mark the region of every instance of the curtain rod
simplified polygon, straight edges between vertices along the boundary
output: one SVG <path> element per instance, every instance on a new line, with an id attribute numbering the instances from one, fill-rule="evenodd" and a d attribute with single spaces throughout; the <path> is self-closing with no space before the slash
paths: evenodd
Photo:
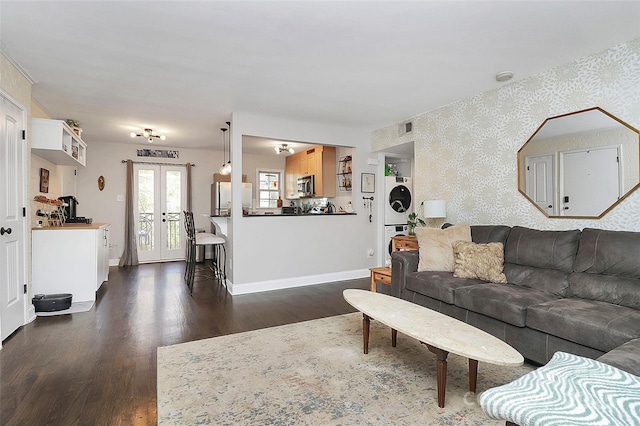
<path id="1" fill-rule="evenodd" d="M 187 165 L 191 163 L 188 163 L 174 163 L 154 162 L 150 162 L 132 161 L 132 163 L 137 164 L 161 165 L 178 166 L 185 166 Z M 125 163 L 129 160 L 121 160 L 121 163 Z M 191 164 L 192 168 L 193 167 L 197 166 L 193 163 L 192 162 Z"/>

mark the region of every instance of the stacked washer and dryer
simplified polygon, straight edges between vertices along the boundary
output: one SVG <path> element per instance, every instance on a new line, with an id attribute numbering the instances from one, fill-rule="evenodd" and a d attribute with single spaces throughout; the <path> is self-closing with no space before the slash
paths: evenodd
<path id="1" fill-rule="evenodd" d="M 407 215 L 412 212 L 413 207 L 412 202 L 412 177 L 385 176 L 385 213 L 384 217 L 385 221 L 384 231 L 385 253 L 385 265 L 390 266 L 391 244 L 391 238 L 395 236 L 405 236 L 408 234 Z"/>

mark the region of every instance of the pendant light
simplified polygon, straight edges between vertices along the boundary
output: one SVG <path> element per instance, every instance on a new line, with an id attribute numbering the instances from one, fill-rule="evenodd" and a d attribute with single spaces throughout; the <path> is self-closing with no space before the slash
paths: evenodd
<path id="1" fill-rule="evenodd" d="M 229 174 L 231 170 L 230 165 L 230 160 L 227 164 L 225 161 L 226 157 L 226 142 L 225 137 L 226 131 L 229 129 L 225 128 L 221 128 L 222 133 L 223 147 L 223 163 L 218 172 L 222 175 L 227 175 Z M 229 166 L 227 169 L 227 165 Z"/>
<path id="2" fill-rule="evenodd" d="M 229 158 L 227 163 L 223 165 L 220 172 L 221 174 L 226 175 L 230 174 L 232 168 L 230 158 L 230 149 L 231 151 L 230 142 L 230 131 L 229 131 L 228 138 L 228 148 L 229 146 L 228 152 Z M 231 126 L 231 122 L 226 122 L 227 125 L 229 130 Z M 223 142 L 225 133 L 223 131 Z M 228 129 L 224 129 L 225 131 Z"/>

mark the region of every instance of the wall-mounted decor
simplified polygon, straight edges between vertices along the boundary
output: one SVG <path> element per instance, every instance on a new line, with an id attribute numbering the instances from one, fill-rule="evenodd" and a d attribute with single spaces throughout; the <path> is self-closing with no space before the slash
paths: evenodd
<path id="1" fill-rule="evenodd" d="M 361 176 L 361 192 L 364 193 L 374 193 L 375 191 L 375 174 L 371 173 L 362 173 Z"/>
<path id="2" fill-rule="evenodd" d="M 49 170 L 42 168 L 40 168 L 40 177 L 39 184 L 40 188 L 39 188 L 41 193 L 48 193 L 49 191 Z"/>
<path id="3" fill-rule="evenodd" d="M 105 184 L 105 180 L 103 176 L 100 176 L 98 179 L 98 188 L 101 192 L 104 188 Z"/>
<path id="4" fill-rule="evenodd" d="M 179 158 L 179 151 L 175 150 L 163 150 L 141 149 L 137 149 L 137 157 L 145 157 L 168 158 Z"/>
<path id="5" fill-rule="evenodd" d="M 599 107 L 588 109 L 547 118 L 518 152 L 518 190 L 548 217 L 561 218 L 601 218 L 640 186 L 639 171 L 640 131 Z"/>

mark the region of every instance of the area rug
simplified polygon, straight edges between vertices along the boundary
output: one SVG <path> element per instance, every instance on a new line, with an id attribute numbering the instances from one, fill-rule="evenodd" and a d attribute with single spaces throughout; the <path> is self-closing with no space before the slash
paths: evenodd
<path id="1" fill-rule="evenodd" d="M 369 354 L 363 355 L 362 338 L 362 314 L 356 313 L 157 348 L 157 383 L 158 425 L 189 425 L 204 424 L 227 425 L 387 425 L 391 424 L 452 425 L 505 425 L 504 421 L 492 420 L 477 405 L 476 396 L 468 391 L 468 359 L 449 354 L 445 408 L 439 408 L 437 404 L 435 356 L 413 338 L 399 334 L 396 348 L 391 347 L 389 328 L 372 320 Z M 532 366 L 503 367 L 479 363 L 477 392 L 510 382 L 533 370 Z"/>

